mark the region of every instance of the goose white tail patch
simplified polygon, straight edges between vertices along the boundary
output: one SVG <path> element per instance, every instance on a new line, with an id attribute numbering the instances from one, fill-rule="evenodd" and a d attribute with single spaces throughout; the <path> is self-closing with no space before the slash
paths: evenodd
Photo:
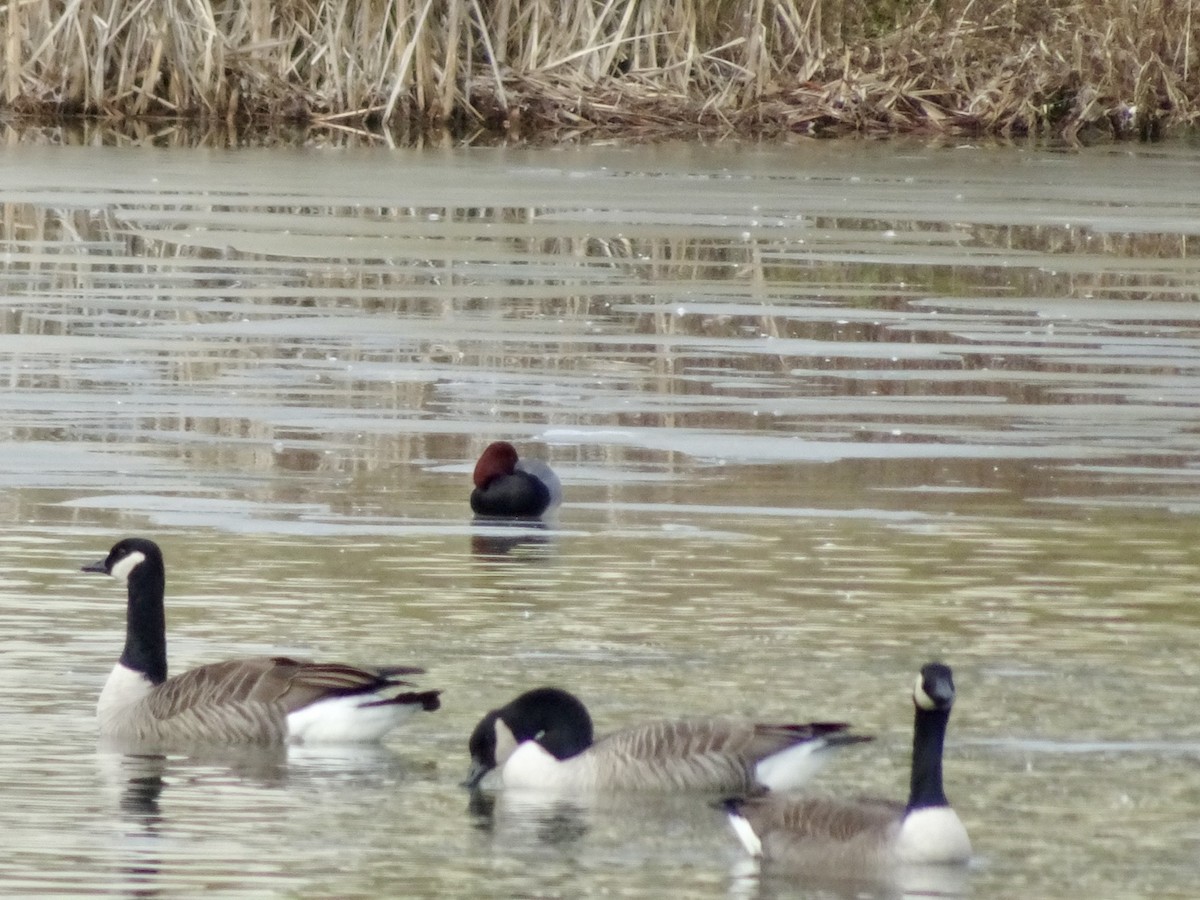
<path id="1" fill-rule="evenodd" d="M 372 696 L 344 696 L 318 701 L 291 713 L 287 716 L 288 740 L 295 742 L 320 742 L 339 743 L 379 741 L 387 732 L 421 708 L 419 704 L 400 704 L 370 705 Z"/>
<path id="2" fill-rule="evenodd" d="M 738 812 L 730 810 L 728 816 L 732 829 L 749 854 L 756 857 L 762 857 L 762 843 L 746 818 Z"/>
<path id="3" fill-rule="evenodd" d="M 755 766 L 755 776 L 759 783 L 774 791 L 786 791 L 801 786 L 812 778 L 824 767 L 830 755 L 827 751 L 831 749 L 825 739 L 816 739 L 794 745 L 760 760 Z"/>
<path id="4" fill-rule="evenodd" d="M 139 565 L 144 562 L 146 558 L 145 554 L 140 551 L 133 551 L 116 562 L 111 569 L 110 574 L 119 581 L 126 582 L 134 569 Z"/>

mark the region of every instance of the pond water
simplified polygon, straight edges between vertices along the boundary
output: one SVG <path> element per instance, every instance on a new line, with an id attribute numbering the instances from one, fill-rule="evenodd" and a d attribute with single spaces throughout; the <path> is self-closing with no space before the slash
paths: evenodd
<path id="1" fill-rule="evenodd" d="M 777 147 L 701 146 L 518 150 L 174 150 L 16 145 L 1 150 L 0 610 L 4 727 L 0 732 L 0 882 L 6 895 L 821 897 L 891 895 L 904 887 L 822 884 L 750 868 L 720 815 L 699 798 L 642 798 L 528 809 L 503 796 L 470 797 L 457 785 L 467 769 L 466 738 L 480 714 L 534 685 L 556 683 L 582 695 L 602 731 L 654 716 L 732 712 L 769 720 L 848 719 L 878 740 L 848 752 L 821 777 L 826 791 L 905 796 L 913 672 L 932 657 L 952 663 L 960 693 L 947 741 L 947 788 L 979 852 L 963 890 L 975 897 L 1193 897 L 1200 868 L 1200 726 L 1195 712 L 1200 659 L 1200 150 L 1180 145 L 1072 151 L 840 142 Z M 371 749 L 124 755 L 96 743 L 94 701 L 123 640 L 123 591 L 78 569 L 131 533 L 156 538 L 167 553 L 170 651 L 174 671 L 233 655 L 282 652 L 365 662 L 422 664 L 445 703 Z M 466 504 L 474 458 L 498 437 L 554 464 L 565 484 L 565 505 L 546 528 L 474 527 Z"/>

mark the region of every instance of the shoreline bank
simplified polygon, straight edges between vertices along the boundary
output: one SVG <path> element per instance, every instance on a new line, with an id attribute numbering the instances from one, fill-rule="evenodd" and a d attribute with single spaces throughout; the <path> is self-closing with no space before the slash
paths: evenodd
<path id="1" fill-rule="evenodd" d="M 286 125 L 357 131 L 400 140 L 429 129 L 464 136 L 537 141 L 631 139 L 930 134 L 1064 139 L 1155 139 L 1185 130 L 1200 121 L 1200 42 L 1190 3 L 1079 0 L 1052 7 L 1015 0 L 849 0 L 845 3 L 785 0 L 582 3 L 570 9 L 548 0 L 403 0 L 222 3 L 218 0 L 196 0 L 180 13 L 173 4 L 111 0 L 102 11 L 34 0 L 0 11 L 6 49 L 0 115 L 8 122 L 44 123 L 80 117 L 118 127 L 124 123 L 178 121 L 237 130 Z"/>

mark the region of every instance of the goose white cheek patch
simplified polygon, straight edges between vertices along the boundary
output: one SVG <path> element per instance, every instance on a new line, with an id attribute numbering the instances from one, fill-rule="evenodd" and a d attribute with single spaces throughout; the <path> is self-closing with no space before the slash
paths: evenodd
<path id="1" fill-rule="evenodd" d="M 494 729 L 496 738 L 495 751 L 495 761 L 498 766 L 503 766 L 516 749 L 518 744 L 512 731 L 501 719 L 497 718 L 494 724 Z"/>
<path id="2" fill-rule="evenodd" d="M 145 561 L 146 557 L 141 551 L 135 551 L 120 559 L 112 568 L 110 574 L 115 578 L 123 582 L 127 581 L 129 576 L 136 567 Z"/>
<path id="3" fill-rule="evenodd" d="M 816 775 L 829 759 L 828 744 L 823 738 L 797 744 L 769 756 L 758 762 L 755 768 L 755 777 L 761 784 L 774 791 L 792 790 L 802 785 Z"/>

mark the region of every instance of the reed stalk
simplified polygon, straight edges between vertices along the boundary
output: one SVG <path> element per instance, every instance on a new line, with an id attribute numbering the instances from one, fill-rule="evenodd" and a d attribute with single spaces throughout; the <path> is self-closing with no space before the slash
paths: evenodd
<path id="1" fill-rule="evenodd" d="M 114 120 L 166 117 L 247 125 L 269 121 L 295 121 L 383 130 L 431 126 L 539 137 L 889 133 L 909 131 L 1153 137 L 1197 121 L 1200 73 L 1192 0 L 1064 0 L 1042 3 L 1019 0 L 593 0 L 565 3 L 556 0 L 10 0 L 0 5 L 4 49 L 2 108 L 7 116 L 79 115 Z"/>

